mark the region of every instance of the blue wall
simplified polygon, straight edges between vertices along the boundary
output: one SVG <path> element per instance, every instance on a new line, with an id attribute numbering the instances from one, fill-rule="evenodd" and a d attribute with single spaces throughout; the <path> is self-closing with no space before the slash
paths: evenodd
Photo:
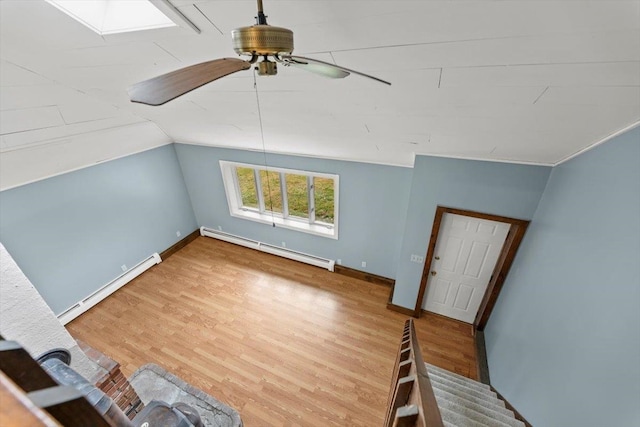
<path id="1" fill-rule="evenodd" d="M 547 167 L 441 158 L 425 156 L 416 156 L 406 222 L 396 281 L 393 303 L 411 309 L 415 306 L 424 264 L 410 262 L 411 254 L 426 255 L 427 248 L 437 205 L 521 219 L 531 219 L 535 211 L 544 190 L 551 168 Z"/>
<path id="2" fill-rule="evenodd" d="M 219 159 L 260 165 L 265 163 L 264 153 L 180 144 L 176 144 L 176 150 L 199 225 L 214 228 L 221 226 L 223 231 L 280 246 L 284 240 L 288 248 L 332 259 L 341 259 L 343 265 L 387 277 L 395 277 L 408 200 L 412 169 L 407 168 L 303 157 L 266 154 L 268 166 L 338 174 L 340 185 L 339 239 L 337 240 L 259 223 L 230 216 L 219 163 Z M 367 262 L 367 268 L 360 267 L 362 260 Z"/>
<path id="3" fill-rule="evenodd" d="M 547 187 L 486 329 L 486 344 L 492 384 L 535 426 L 640 426 L 640 127 L 553 169 Z"/>
<path id="4" fill-rule="evenodd" d="M 411 254 L 425 255 L 436 207 L 440 205 L 533 220 L 486 329 L 485 337 L 492 383 L 533 425 L 640 425 L 640 363 L 640 129 L 636 129 L 555 168 L 417 156 L 414 169 L 360 163 L 268 154 L 267 161 L 270 166 L 340 174 L 340 239 L 335 240 L 230 217 L 218 160 L 264 164 L 263 153 L 179 144 L 158 148 L 0 193 L 0 239 L 54 311 L 58 313 L 119 275 L 122 263 L 130 266 L 178 241 L 177 229 L 183 236 L 203 225 L 277 245 L 286 240 L 288 248 L 341 260 L 344 265 L 397 279 L 393 303 L 413 309 L 423 265 L 409 262 Z"/>
<path id="5" fill-rule="evenodd" d="M 173 145 L 168 145 L 159 148 L 8 190 L 0 192 L 0 240 L 55 313 L 59 313 L 90 294 L 122 273 L 120 266 L 124 264 L 131 267 L 153 253 L 163 251 L 179 240 L 175 231 L 180 231 L 183 237 L 197 228 Z"/>

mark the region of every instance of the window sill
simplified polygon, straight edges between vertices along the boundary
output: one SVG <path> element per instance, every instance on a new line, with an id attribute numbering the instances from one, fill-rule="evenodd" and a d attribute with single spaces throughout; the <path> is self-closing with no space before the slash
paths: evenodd
<path id="1" fill-rule="evenodd" d="M 306 222 L 289 219 L 285 219 L 277 215 L 263 214 L 257 212 L 245 210 L 237 210 L 232 212 L 231 211 L 231 216 L 271 225 L 274 224 L 278 227 L 290 229 L 328 238 L 338 239 L 337 231 L 334 227 L 330 228 L 319 224 L 310 224 Z"/>

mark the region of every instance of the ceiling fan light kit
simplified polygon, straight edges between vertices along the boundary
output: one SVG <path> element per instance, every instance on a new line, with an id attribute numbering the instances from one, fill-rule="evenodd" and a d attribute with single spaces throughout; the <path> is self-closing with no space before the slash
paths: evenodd
<path id="1" fill-rule="evenodd" d="M 154 106 L 163 104 L 203 85 L 238 71 L 249 69 L 255 64 L 258 75 L 277 75 L 277 63 L 287 66 L 292 66 L 330 78 L 344 78 L 351 74 L 356 74 L 389 85 L 390 83 L 376 77 L 330 63 L 314 59 L 291 55 L 294 48 L 293 32 L 286 28 L 272 26 L 268 25 L 263 11 L 262 0 L 258 0 L 258 13 L 256 17 L 256 25 L 234 29 L 231 33 L 233 49 L 239 56 L 250 56 L 249 60 L 229 58 L 218 59 L 190 66 L 134 84 L 129 90 L 130 101 Z"/>

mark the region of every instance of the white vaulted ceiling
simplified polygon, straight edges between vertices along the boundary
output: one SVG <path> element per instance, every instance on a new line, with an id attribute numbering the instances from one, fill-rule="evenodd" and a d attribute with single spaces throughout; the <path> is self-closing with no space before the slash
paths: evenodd
<path id="1" fill-rule="evenodd" d="M 640 1 L 454 1 L 376 1 L 264 0 L 269 23 L 294 30 L 296 54 L 332 62 L 392 81 L 390 87 L 356 76 L 332 81 L 297 69 L 281 67 L 277 77 L 258 77 L 266 151 L 410 166 L 415 154 L 420 154 L 553 165 L 640 119 Z M 187 65 L 222 57 L 235 57 L 230 40 L 231 29 L 254 24 L 255 1 L 171 0 L 174 5 L 201 30 L 200 34 L 185 28 L 172 28 L 100 37 L 42 0 L 0 0 L 1 159 L 2 189 L 167 143 L 176 142 L 263 150 L 251 70 L 220 79 L 158 108 L 129 103 L 126 88 L 134 83 Z"/>

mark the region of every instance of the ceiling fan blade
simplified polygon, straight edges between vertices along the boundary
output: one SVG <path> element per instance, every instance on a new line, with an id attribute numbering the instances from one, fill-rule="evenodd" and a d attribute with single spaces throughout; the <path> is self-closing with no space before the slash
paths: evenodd
<path id="1" fill-rule="evenodd" d="M 128 90 L 131 101 L 154 106 L 160 105 L 187 93 L 201 86 L 233 73 L 251 68 L 250 62 L 235 58 L 222 58 L 193 65 L 137 83 Z"/>
<path id="2" fill-rule="evenodd" d="M 308 58 L 300 56 L 288 55 L 284 55 L 280 59 L 289 65 L 295 66 L 302 69 L 331 78 L 342 78 L 346 77 L 350 74 L 355 74 L 372 79 L 384 84 L 391 85 L 391 83 L 373 76 L 350 69 L 334 64 L 315 59 Z"/>
<path id="3" fill-rule="evenodd" d="M 289 65 L 330 78 L 342 78 L 347 77 L 350 73 L 334 66 L 331 64 L 323 63 L 319 63 L 314 60 L 307 59 L 309 58 L 285 56 L 287 57 L 280 58 L 288 65 Z"/>

